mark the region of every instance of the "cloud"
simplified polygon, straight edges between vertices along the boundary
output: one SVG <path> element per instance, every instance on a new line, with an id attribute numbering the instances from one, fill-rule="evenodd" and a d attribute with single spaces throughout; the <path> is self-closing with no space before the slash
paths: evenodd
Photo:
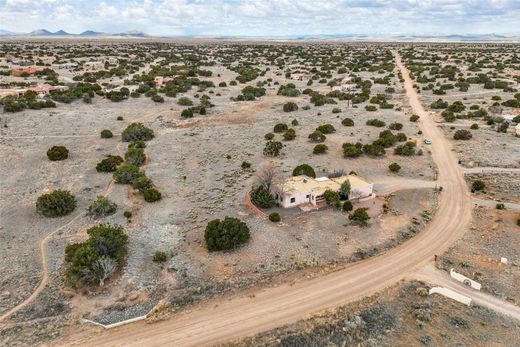
<path id="1" fill-rule="evenodd" d="M 63 29 L 67 31 L 77 32 L 89 29 L 105 31 L 121 31 L 136 29 L 158 35 L 210 34 L 229 35 L 256 35 L 343 34 L 416 34 L 512 33 L 520 29 L 520 0 L 372 0 L 207 0 L 107 0 L 100 2 L 85 0 L 0 0 L 0 22 L 3 29 L 24 32 L 43 27 L 53 30 Z"/>

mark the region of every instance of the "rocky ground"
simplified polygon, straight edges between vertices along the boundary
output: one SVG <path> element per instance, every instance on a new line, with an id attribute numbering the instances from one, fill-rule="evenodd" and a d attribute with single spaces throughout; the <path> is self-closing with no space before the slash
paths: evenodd
<path id="1" fill-rule="evenodd" d="M 305 320 L 248 338 L 224 345 L 227 346 L 377 346 L 515 346 L 520 336 L 520 325 L 516 322 L 479 306 L 468 307 L 437 295 L 427 296 L 428 285 L 418 282 L 411 282 L 398 285 L 376 295 L 334 310 L 323 312 Z"/>
<path id="2" fill-rule="evenodd" d="M 518 203 L 520 202 L 520 175 L 517 173 L 505 173 L 489 173 L 467 174 L 465 176 L 467 181 L 470 186 L 476 180 L 482 180 L 486 185 L 484 192 L 476 193 L 475 197 L 482 199 Z"/>

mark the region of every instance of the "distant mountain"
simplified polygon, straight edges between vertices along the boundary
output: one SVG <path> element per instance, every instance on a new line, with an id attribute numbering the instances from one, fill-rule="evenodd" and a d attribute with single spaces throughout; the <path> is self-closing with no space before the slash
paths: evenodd
<path id="1" fill-rule="evenodd" d="M 57 31 L 53 33 L 52 34 L 52 35 L 59 36 L 63 36 L 72 35 L 68 33 L 63 30 L 58 30 L 60 31 Z"/>
<path id="2" fill-rule="evenodd" d="M 0 36 L 3 36 L 16 35 L 16 33 L 6 30 L 2 29 L 0 29 Z"/>
<path id="3" fill-rule="evenodd" d="M 131 37 L 145 37 L 149 36 L 149 35 L 143 32 L 135 30 L 131 30 L 123 33 L 118 33 L 112 34 L 112 36 Z"/>
<path id="4" fill-rule="evenodd" d="M 99 36 L 105 34 L 102 32 L 98 32 L 90 30 L 86 30 L 79 34 L 81 36 Z"/>
<path id="5" fill-rule="evenodd" d="M 45 29 L 37 29 L 39 30 L 35 30 L 29 33 L 28 35 L 33 36 L 49 36 L 53 34 L 53 33 Z"/>

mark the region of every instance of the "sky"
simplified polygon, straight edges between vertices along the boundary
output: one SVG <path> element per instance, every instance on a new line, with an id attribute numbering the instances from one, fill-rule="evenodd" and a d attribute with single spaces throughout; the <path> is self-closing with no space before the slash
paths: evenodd
<path id="1" fill-rule="evenodd" d="M 128 1 L 118 0 L 93 1 L 85 0 L 0 0 L 0 29 L 16 32 L 26 32 L 44 28 L 54 32 L 60 29 L 73 33 L 89 30 L 114 33 L 136 30 L 159 36 L 292 36 L 329 34 L 382 36 L 403 35 L 498 34 L 520 34 L 520 0 L 348 0 L 132 0 Z"/>

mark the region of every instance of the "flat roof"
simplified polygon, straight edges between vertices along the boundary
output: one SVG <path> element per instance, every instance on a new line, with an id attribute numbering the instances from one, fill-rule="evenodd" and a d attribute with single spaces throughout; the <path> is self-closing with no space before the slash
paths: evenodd
<path id="1" fill-rule="evenodd" d="M 340 189 L 342 183 L 348 179 L 351 185 L 351 189 L 357 189 L 372 185 L 372 184 L 356 175 L 348 175 L 335 178 L 322 177 L 316 178 L 309 177 L 304 175 L 294 176 L 287 179 L 282 186 L 284 192 L 289 192 L 312 193 L 318 196 L 328 189 L 336 191 Z"/>

